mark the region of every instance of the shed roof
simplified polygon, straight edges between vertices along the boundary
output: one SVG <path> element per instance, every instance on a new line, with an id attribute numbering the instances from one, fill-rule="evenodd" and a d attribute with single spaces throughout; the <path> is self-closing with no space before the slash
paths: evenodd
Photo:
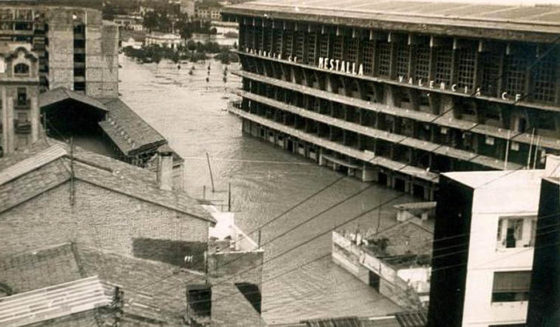
<path id="1" fill-rule="evenodd" d="M 531 35 L 544 34 L 542 41 L 555 39 L 560 33 L 560 6 L 550 5 L 537 5 L 529 6 L 485 4 L 474 4 L 467 1 L 457 2 L 410 0 L 348 0 L 343 2 L 332 0 L 313 0 L 303 2 L 299 0 L 261 0 L 227 7 L 222 11 L 227 14 L 254 16 L 269 19 L 284 19 L 302 21 L 313 21 L 327 24 L 359 26 L 442 34 L 456 34 L 460 36 L 482 37 L 486 36 L 507 39 L 538 40 L 527 37 Z"/>

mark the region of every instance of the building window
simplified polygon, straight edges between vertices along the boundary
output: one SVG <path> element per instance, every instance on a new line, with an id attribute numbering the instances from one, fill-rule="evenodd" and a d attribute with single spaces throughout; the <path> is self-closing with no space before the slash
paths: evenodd
<path id="1" fill-rule="evenodd" d="M 556 57 L 549 55 L 546 58 L 542 58 L 536 65 L 535 69 L 533 71 L 533 87 L 532 94 L 535 101 L 548 103 L 555 102 L 556 80 L 556 72 L 557 62 Z"/>
<path id="2" fill-rule="evenodd" d="M 492 302 L 508 302 L 527 301 L 529 297 L 531 275 L 531 271 L 512 271 L 508 272 L 495 272 L 494 275 L 492 297 Z"/>
<path id="3" fill-rule="evenodd" d="M 323 35 L 320 35 L 319 50 L 319 56 L 324 58 L 328 58 L 329 48 L 329 35 L 325 34 L 321 34 Z"/>
<path id="4" fill-rule="evenodd" d="M 396 72 L 397 76 L 401 76 L 405 78 L 409 77 L 408 76 L 409 57 L 410 51 L 410 47 L 406 44 L 397 43 L 395 46 L 396 48 Z"/>
<path id="5" fill-rule="evenodd" d="M 457 84 L 458 88 L 462 89 L 466 87 L 470 90 L 473 86 L 474 82 L 475 54 L 475 49 L 468 48 L 457 51 L 457 62 L 458 60 L 457 69 Z"/>
<path id="6" fill-rule="evenodd" d="M 286 56 L 292 56 L 293 54 L 293 31 L 289 30 L 285 30 L 284 33 L 284 49 L 283 54 Z M 257 40 L 260 40 L 260 37 L 259 39 L 257 35 Z"/>
<path id="7" fill-rule="evenodd" d="M 494 137 L 488 136 L 486 136 L 485 141 L 486 144 L 489 145 L 493 145 L 495 144 L 495 140 Z"/>
<path id="8" fill-rule="evenodd" d="M 452 52 L 452 48 L 437 47 L 439 48 L 434 48 L 435 62 L 435 82 L 439 84 L 440 83 L 444 83 L 449 86 L 451 79 Z"/>
<path id="9" fill-rule="evenodd" d="M 390 73 L 390 69 L 391 53 L 390 44 L 385 42 L 379 42 L 377 47 L 378 67 L 378 75 L 380 76 L 389 77 Z"/>
<path id="10" fill-rule="evenodd" d="M 363 41 L 363 62 L 364 74 L 367 75 L 372 75 L 373 71 L 373 63 L 374 49 L 374 45 L 373 41 L 372 41 L 366 40 L 368 41 Z"/>
<path id="11" fill-rule="evenodd" d="M 535 238 L 536 217 L 501 217 L 498 222 L 497 245 L 498 248 L 517 248 L 534 246 Z"/>
<path id="12" fill-rule="evenodd" d="M 495 53 L 490 53 L 488 52 L 481 55 L 481 90 L 482 94 L 492 96 L 497 96 L 497 87 L 500 77 L 500 56 Z"/>
<path id="13" fill-rule="evenodd" d="M 29 66 L 25 64 L 21 63 L 14 65 L 14 74 L 19 75 L 28 75 L 29 73 Z"/>
<path id="14" fill-rule="evenodd" d="M 27 92 L 26 88 L 17 88 L 17 105 L 20 106 L 25 106 L 27 103 Z"/>
<path id="15" fill-rule="evenodd" d="M 358 42 L 359 42 L 357 38 L 351 38 L 347 37 L 345 40 L 345 47 L 344 51 L 345 55 L 345 60 L 350 62 L 353 63 L 357 63 L 358 50 L 359 46 Z"/>
<path id="16" fill-rule="evenodd" d="M 504 71 L 505 79 L 505 90 L 508 94 L 513 96 L 517 94 L 523 94 L 525 89 L 527 66 L 527 58 L 524 56 L 510 55 L 506 56 L 505 63 Z"/>
<path id="17" fill-rule="evenodd" d="M 332 55 L 333 59 L 338 60 L 343 60 L 343 51 L 344 37 L 342 36 L 335 36 L 333 40 L 333 53 Z"/>
<path id="18" fill-rule="evenodd" d="M 415 61 L 415 79 L 418 80 L 422 79 L 426 84 L 429 78 L 430 60 L 430 49 L 428 45 L 421 45 L 416 48 L 414 52 L 416 60 Z"/>

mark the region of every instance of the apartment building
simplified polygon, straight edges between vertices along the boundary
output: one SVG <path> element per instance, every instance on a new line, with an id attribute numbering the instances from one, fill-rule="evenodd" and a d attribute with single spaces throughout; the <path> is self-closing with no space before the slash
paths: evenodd
<path id="1" fill-rule="evenodd" d="M 260 1 L 226 7 L 222 11 L 223 20 L 238 22 L 240 31 L 238 51 L 243 68 L 237 74 L 243 78 L 243 86 L 237 92 L 243 101 L 231 103 L 229 110 L 243 118 L 243 131 L 310 159 L 366 181 L 375 181 L 425 199 L 433 199 L 441 172 L 457 171 L 516 169 L 525 166 L 543 168 L 545 154 L 560 152 L 560 79 L 557 42 L 560 35 L 557 7 L 545 6 L 522 7 L 498 5 L 481 6 L 466 3 L 420 2 L 350 2 L 341 7 L 338 1 L 322 0 L 305 3 L 286 1 Z"/>
<path id="2" fill-rule="evenodd" d="M 541 180 L 546 170 L 518 170 L 514 171 L 491 171 L 446 173 L 441 176 L 434 235 L 429 320 L 428 326 L 475 326 L 479 327 L 516 326 L 525 326 L 528 309 L 535 243 L 537 232 L 537 218 Z"/>
<path id="3" fill-rule="evenodd" d="M 39 55 L 39 69 L 41 80 L 41 91 L 59 87 L 63 87 L 95 97 L 118 97 L 118 27 L 111 22 L 102 21 L 102 0 L 52 0 L 39 2 L 30 0 L 9 0 L 3 1 L 0 10 L 0 41 L 20 41 L 32 44 L 32 50 Z"/>
<path id="4" fill-rule="evenodd" d="M 22 148 L 38 140 L 40 128 L 39 115 L 39 59 L 31 50 L 30 44 L 19 42 L 0 43 L 0 157 Z"/>

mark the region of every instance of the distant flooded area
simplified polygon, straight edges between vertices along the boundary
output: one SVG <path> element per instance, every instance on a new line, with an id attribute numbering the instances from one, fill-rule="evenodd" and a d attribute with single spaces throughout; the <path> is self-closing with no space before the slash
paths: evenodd
<path id="1" fill-rule="evenodd" d="M 282 214 L 304 199 L 342 176 L 301 157 L 286 152 L 269 144 L 242 134 L 240 119 L 226 111 L 227 102 L 235 97 L 228 91 L 241 87 L 240 79 L 228 72 L 239 68 L 229 64 L 227 78 L 223 79 L 225 66 L 216 61 L 182 64 L 182 68 L 168 61 L 142 65 L 121 55 L 120 91 L 125 102 L 168 139 L 170 144 L 185 160 L 185 183 L 187 192 L 194 197 L 211 199 L 222 205 L 226 204 L 228 184 L 232 187 L 232 210 L 236 212 L 236 223 L 256 240 L 259 236 L 256 229 L 274 219 L 262 229 L 261 240 L 265 250 L 265 261 L 263 277 L 263 318 L 269 323 L 282 323 L 329 316 L 368 316 L 388 314 L 400 310 L 395 304 L 331 262 L 331 230 L 334 226 L 347 221 L 365 211 L 401 194 L 384 187 L 364 183 L 352 178 L 345 178 L 299 207 Z M 385 228 L 396 223 L 394 204 L 411 201 L 409 196 L 401 196 L 396 200 L 344 226 L 346 230 L 377 228 Z M 215 193 L 211 192 L 211 183 L 206 154 L 208 152 L 215 185 Z M 326 209 L 362 190 L 364 191 L 330 210 Z M 290 232 L 285 232 L 299 224 L 303 224 Z"/>

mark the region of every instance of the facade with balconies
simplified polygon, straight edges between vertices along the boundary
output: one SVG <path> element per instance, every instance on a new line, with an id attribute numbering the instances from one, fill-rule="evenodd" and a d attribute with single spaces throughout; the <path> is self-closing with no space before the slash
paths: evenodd
<path id="1" fill-rule="evenodd" d="M 454 171 L 542 168 L 545 154 L 560 152 L 560 68 L 557 42 L 560 37 L 560 26 L 548 7 L 476 6 L 465 3 L 448 4 L 420 2 L 412 6 L 387 2 L 346 6 L 342 8 L 333 0 L 321 0 L 308 5 L 294 5 L 287 1 L 276 3 L 256 2 L 223 8 L 223 20 L 238 22 L 240 32 L 238 53 L 243 68 L 235 73 L 243 78 L 243 87 L 236 91 L 243 101 L 230 105 L 230 111 L 242 117 L 244 131 L 323 164 L 368 181 L 376 181 L 425 199 L 433 199 L 440 173 Z"/>
<path id="2" fill-rule="evenodd" d="M 27 146 L 38 140 L 40 127 L 38 95 L 39 95 L 39 63 L 38 56 L 32 52 L 29 44 L 22 42 L 0 43 L 0 97 L 0 157 Z"/>

